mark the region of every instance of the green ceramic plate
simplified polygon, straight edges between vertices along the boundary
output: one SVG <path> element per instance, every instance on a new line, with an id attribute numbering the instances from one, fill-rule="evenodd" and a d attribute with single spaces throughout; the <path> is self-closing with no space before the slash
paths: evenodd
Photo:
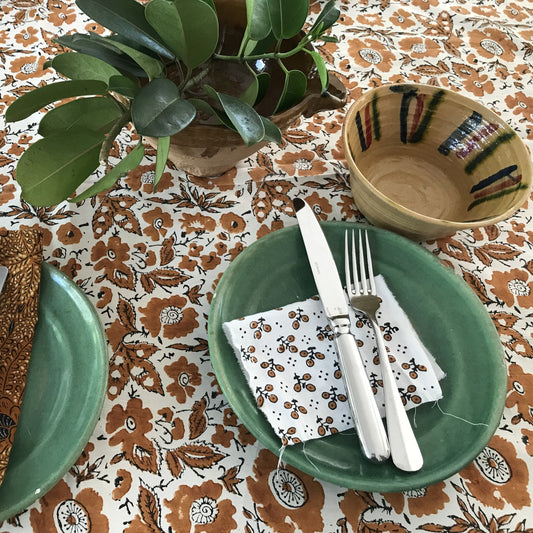
<path id="1" fill-rule="evenodd" d="M 346 432 L 305 443 L 305 454 L 302 445 L 291 446 L 283 451 L 283 460 L 307 473 L 340 486 L 368 491 L 395 492 L 427 486 L 449 477 L 470 463 L 485 446 L 497 428 L 502 414 L 506 390 L 506 370 L 501 342 L 488 313 L 468 285 L 423 248 L 401 236 L 376 228 L 368 227 L 377 272 L 382 274 L 424 342 L 448 376 L 441 382 L 444 398 L 437 404 L 425 404 L 416 409 L 415 430 L 425 461 L 423 468 L 417 473 L 406 473 L 395 468 L 391 461 L 377 465 L 364 459 L 356 436 Z M 228 268 L 217 286 L 209 317 L 209 345 L 211 358 L 220 386 L 238 417 L 265 447 L 279 455 L 281 443 L 256 405 L 237 360 L 222 330 L 222 324 L 226 321 L 287 304 L 317 294 L 298 226 L 291 226 L 267 235 L 244 250 Z M 339 222 L 322 223 L 340 272 L 344 272 L 343 264 L 344 230 L 358 225 Z"/>
<path id="2" fill-rule="evenodd" d="M 60 271 L 43 262 L 39 306 L 39 319 L 36 329 L 23 403 L 14 443 L 5 477 L 0 489 L 0 522 L 23 510 L 53 487 L 77 460 L 93 431 L 101 410 L 106 390 L 108 374 L 108 359 L 105 337 L 97 312 L 77 285 Z"/>

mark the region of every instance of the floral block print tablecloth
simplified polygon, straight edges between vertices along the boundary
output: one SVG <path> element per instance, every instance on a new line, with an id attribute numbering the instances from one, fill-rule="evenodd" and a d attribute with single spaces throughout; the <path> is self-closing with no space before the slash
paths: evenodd
<path id="1" fill-rule="evenodd" d="M 148 151 L 140 167 L 96 199 L 39 210 L 22 201 L 13 173 L 18 158 L 36 135 L 35 120 L 6 125 L 2 114 L 17 95 L 50 81 L 56 75 L 42 66 L 57 49 L 52 37 L 75 31 L 104 31 L 80 13 L 73 0 L 2 0 L 0 7 L 0 225 L 8 229 L 35 228 L 42 230 L 44 259 L 62 270 L 78 284 L 98 311 L 108 339 L 109 385 L 101 417 L 82 455 L 58 484 L 23 512 L 1 523 L 0 532 L 138 533 L 161 532 L 342 533 L 355 531 L 510 532 L 533 531 L 533 204 L 531 200 L 511 218 L 496 225 L 421 244 L 470 285 L 487 309 L 502 339 L 508 372 L 508 392 L 504 414 L 497 432 L 478 458 L 456 475 L 424 489 L 401 493 L 383 494 L 349 490 L 319 480 L 288 465 L 282 472 L 285 482 L 272 486 L 270 473 L 278 467 L 278 458 L 261 446 L 236 417 L 217 385 L 208 351 L 206 325 L 215 286 L 232 260 L 254 241 L 294 221 L 290 197 L 299 196 L 308 201 L 322 220 L 365 221 L 353 203 L 339 134 L 347 108 L 298 121 L 284 134 L 282 146 L 270 145 L 217 179 L 198 179 L 168 165 L 155 195 L 152 191 L 156 152 Z M 502 115 L 532 149 L 533 145 L 533 4 L 527 0 L 337 0 L 343 14 L 334 32 L 340 39 L 319 48 L 333 72 L 348 87 L 350 104 L 370 87 L 409 80 L 454 89 L 479 100 Z M 124 131 L 116 144 L 116 155 L 134 145 L 136 134 Z M 288 492 L 306 495 L 287 504 Z M 313 17 L 320 11 L 320 2 L 310 3 Z"/>

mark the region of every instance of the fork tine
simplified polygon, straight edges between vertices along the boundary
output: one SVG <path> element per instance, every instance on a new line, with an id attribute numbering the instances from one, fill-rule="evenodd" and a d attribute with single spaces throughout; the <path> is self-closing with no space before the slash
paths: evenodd
<path id="1" fill-rule="evenodd" d="M 349 294 L 352 294 L 354 291 L 351 281 L 350 270 L 350 260 L 348 240 L 348 230 L 345 230 L 345 275 L 346 289 Z"/>
<path id="2" fill-rule="evenodd" d="M 367 295 L 368 291 L 367 278 L 365 264 L 365 256 L 363 248 L 363 239 L 360 230 L 358 235 L 359 245 L 359 263 L 360 281 L 363 293 Z"/>
<path id="3" fill-rule="evenodd" d="M 366 250 L 367 254 L 366 256 L 367 260 L 368 274 L 368 278 L 370 286 L 370 290 L 371 294 L 376 294 L 377 292 L 374 279 L 371 250 L 369 245 L 368 234 L 365 229 L 365 236 Z"/>
<path id="4" fill-rule="evenodd" d="M 351 256 L 352 272 L 354 280 L 354 294 L 358 294 L 360 291 L 359 276 L 358 272 L 357 263 L 355 243 L 354 230 L 352 230 L 351 235 Z"/>

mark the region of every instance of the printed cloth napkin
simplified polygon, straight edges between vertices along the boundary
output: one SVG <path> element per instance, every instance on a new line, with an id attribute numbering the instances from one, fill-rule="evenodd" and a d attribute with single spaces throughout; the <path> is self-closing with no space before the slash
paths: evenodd
<path id="1" fill-rule="evenodd" d="M 313 298 L 227 322 L 222 327 L 242 367 L 249 386 L 260 408 L 285 446 L 347 430 L 354 427 L 340 370 L 332 331 L 319 297 Z M 443 396 L 439 381 L 446 376 L 421 341 L 403 310 L 401 309 L 382 276 L 376 276 L 376 287 L 382 301 L 377 317 L 389 352 L 389 358 L 406 410 L 426 402 L 435 402 Z M 356 338 L 381 415 L 385 415 L 381 375 L 372 326 L 364 314 L 351 310 L 351 329 Z"/>
<path id="2" fill-rule="evenodd" d="M 8 267 L 9 271 L 4 287 L 0 295 L 0 483 L 3 481 L 9 458 L 18 421 L 27 378 L 35 327 L 38 319 L 38 301 L 42 256 L 42 238 L 40 232 L 32 229 L 10 231 L 0 228 L 0 264 Z"/>

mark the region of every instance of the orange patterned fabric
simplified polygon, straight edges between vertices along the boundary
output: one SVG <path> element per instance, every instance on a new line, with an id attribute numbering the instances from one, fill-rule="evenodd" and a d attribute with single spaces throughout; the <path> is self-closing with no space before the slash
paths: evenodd
<path id="1" fill-rule="evenodd" d="M 0 227 L 41 229 L 44 259 L 61 269 L 77 283 L 97 309 L 107 336 L 110 365 L 109 384 L 101 417 L 80 458 L 48 493 L 0 526 L 0 533 L 201 533 L 319 533 L 448 531 L 493 533 L 533 531 L 533 199 L 513 216 L 496 225 L 420 244 L 470 284 L 496 325 L 504 346 L 508 375 L 508 394 L 503 418 L 496 434 L 479 457 L 459 473 L 430 487 L 394 494 L 369 493 L 325 483 L 287 464 L 276 484 L 272 481 L 279 459 L 256 441 L 232 410 L 218 386 L 208 352 L 207 323 L 215 287 L 231 261 L 256 240 L 295 221 L 291 199 L 298 196 L 309 202 L 320 219 L 366 222 L 354 204 L 341 142 L 341 130 L 347 107 L 300 119 L 284 133 L 282 147 L 272 143 L 217 179 L 199 179 L 168 164 L 154 195 L 155 151 L 149 148 L 140 166 L 119 181 L 112 190 L 79 204 L 65 203 L 53 208 L 35 209 L 21 200 L 14 170 L 19 157 L 37 137 L 37 114 L 20 123 L 4 123 L 5 108 L 21 93 L 60 78 L 43 64 L 60 50 L 53 37 L 78 32 L 104 32 L 79 11 L 74 0 L 0 0 Z M 533 8 L 531 0 L 334 0 L 343 13 L 334 33 L 340 41 L 318 47 L 333 74 L 341 79 L 349 92 L 349 104 L 371 87 L 407 80 L 457 90 L 499 112 L 533 151 Z M 130 129 L 118 137 L 111 160 L 135 147 L 138 135 Z M 326 0 L 311 0 L 311 16 L 316 17 Z"/>
<path id="2" fill-rule="evenodd" d="M 0 483 L 2 482 L 7 467 L 22 404 L 31 354 L 33 338 L 38 316 L 39 293 L 42 253 L 41 233 L 36 230 L 7 231 L 0 228 L 0 265 L 8 267 L 8 276 L 0 296 Z"/>

